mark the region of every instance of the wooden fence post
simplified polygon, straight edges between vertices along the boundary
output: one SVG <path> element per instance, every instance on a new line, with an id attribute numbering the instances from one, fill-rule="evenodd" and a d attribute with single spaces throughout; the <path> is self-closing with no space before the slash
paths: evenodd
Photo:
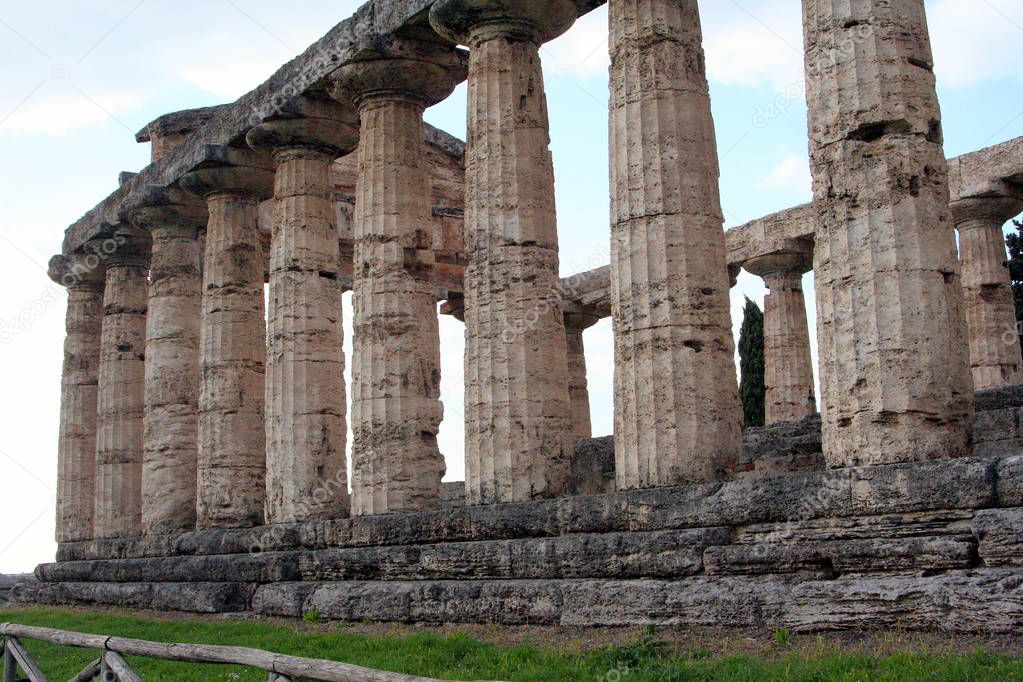
<path id="1" fill-rule="evenodd" d="M 3 682 L 18 682 L 17 677 L 17 669 L 14 657 L 10 648 L 7 644 L 7 638 L 4 639 L 3 658 Z"/>

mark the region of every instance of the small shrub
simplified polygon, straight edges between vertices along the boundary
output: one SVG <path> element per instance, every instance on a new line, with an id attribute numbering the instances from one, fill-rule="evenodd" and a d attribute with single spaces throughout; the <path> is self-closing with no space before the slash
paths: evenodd
<path id="1" fill-rule="evenodd" d="M 307 623 L 314 624 L 321 624 L 324 622 L 321 614 L 317 609 L 313 609 L 308 611 L 303 614 L 303 618 Z"/>
<path id="2" fill-rule="evenodd" d="M 789 630 L 784 628 L 774 630 L 774 638 L 776 643 L 780 646 L 788 646 L 791 642 L 791 634 Z"/>

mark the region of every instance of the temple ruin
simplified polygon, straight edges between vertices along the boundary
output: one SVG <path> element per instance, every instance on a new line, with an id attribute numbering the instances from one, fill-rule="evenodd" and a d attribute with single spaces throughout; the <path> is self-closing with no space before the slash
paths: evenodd
<path id="1" fill-rule="evenodd" d="M 59 446 L 58 556 L 13 596 L 23 602 L 93 604 L 298 617 L 312 610 L 335 620 L 620 625 L 766 626 L 813 630 L 891 625 L 959 631 L 1019 632 L 1023 627 L 1023 368 L 1001 227 L 1023 209 L 1023 137 L 946 161 L 923 0 L 802 0 L 814 202 L 725 231 L 697 0 L 609 0 L 611 266 L 561 279 L 547 108 L 539 51 L 601 0 L 371 0 L 261 86 L 231 105 L 164 115 L 137 135 L 152 146 L 152 162 L 67 230 L 49 275 L 69 292 Z M 760 277 L 770 290 L 764 313 L 768 427 L 742 431 L 728 293 L 740 268 Z M 465 483 L 448 485 L 436 435 L 442 419 L 438 313 L 465 322 Z M 614 438 L 592 439 L 582 330 L 609 316 L 615 325 Z M 468 81 L 468 140 L 464 143 L 423 123 L 423 113 Z M 815 388 L 802 278 L 815 273 L 821 395 Z M 341 296 L 354 292 L 353 384 L 345 386 Z"/>

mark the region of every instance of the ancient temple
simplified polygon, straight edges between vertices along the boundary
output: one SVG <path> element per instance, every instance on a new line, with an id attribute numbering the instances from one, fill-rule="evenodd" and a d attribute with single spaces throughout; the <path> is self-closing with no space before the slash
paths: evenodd
<path id="1" fill-rule="evenodd" d="M 18 600 L 296 616 L 314 609 L 328 619 L 605 625 L 694 624 L 828 629 L 892 624 L 963 631 L 1019 631 L 1023 625 L 1023 368 L 1001 226 L 1023 209 L 1023 138 L 946 160 L 923 0 L 802 0 L 814 202 L 725 231 L 698 0 L 610 0 L 610 267 L 561 279 L 554 178 L 540 50 L 601 0 L 372 0 L 266 82 L 233 104 L 169 114 L 148 125 L 136 138 L 152 145 L 152 161 L 69 229 L 49 274 L 69 291 L 59 439 L 58 562 L 38 567 L 39 584 L 18 588 Z M 762 278 L 769 291 L 764 312 L 768 427 L 742 432 L 728 293 L 740 268 Z M 438 314 L 451 314 L 465 325 L 465 484 L 443 484 Z M 591 439 L 583 331 L 608 316 L 615 326 L 614 438 Z M 423 113 L 468 81 L 468 139 L 464 143 L 424 123 Z M 820 396 L 814 381 L 802 276 L 815 273 Z M 353 382 L 345 386 L 341 297 L 354 294 Z"/>

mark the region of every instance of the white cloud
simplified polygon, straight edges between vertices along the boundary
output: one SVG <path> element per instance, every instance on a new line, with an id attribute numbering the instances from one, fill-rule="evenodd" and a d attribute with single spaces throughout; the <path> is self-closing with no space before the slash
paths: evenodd
<path id="1" fill-rule="evenodd" d="M 568 33 L 543 47 L 542 55 L 547 73 L 555 76 L 586 79 L 595 76 L 603 76 L 607 74 L 610 62 L 608 47 L 608 13 L 605 5 L 580 18 Z"/>
<path id="2" fill-rule="evenodd" d="M 0 125 L 0 135 L 18 135 L 41 134 L 60 136 L 79 129 L 107 124 L 126 125 L 120 121 L 119 116 L 136 108 L 141 104 L 142 98 L 135 92 L 102 92 L 90 93 L 83 89 L 60 85 L 47 85 L 19 106 L 15 107 Z"/>
<path id="3" fill-rule="evenodd" d="M 783 41 L 758 24 L 749 23 L 707 36 L 706 44 L 708 76 L 711 80 L 728 85 L 769 86 L 780 92 L 803 80 L 803 63 L 802 54 L 792 49 L 790 41 Z M 798 38 L 796 44 L 802 44 Z"/>
<path id="4" fill-rule="evenodd" d="M 803 193 L 810 193 L 812 184 L 812 180 L 807 158 L 795 155 L 789 155 L 776 164 L 768 174 L 756 184 L 759 189 L 783 189 Z"/>
<path id="5" fill-rule="evenodd" d="M 1023 34 L 1023 0 L 935 0 L 928 4 L 928 18 L 932 40 L 936 70 L 940 85 L 952 88 L 971 87 L 987 81 L 1009 78 L 1023 80 L 1019 57 L 1016 53 Z"/>

